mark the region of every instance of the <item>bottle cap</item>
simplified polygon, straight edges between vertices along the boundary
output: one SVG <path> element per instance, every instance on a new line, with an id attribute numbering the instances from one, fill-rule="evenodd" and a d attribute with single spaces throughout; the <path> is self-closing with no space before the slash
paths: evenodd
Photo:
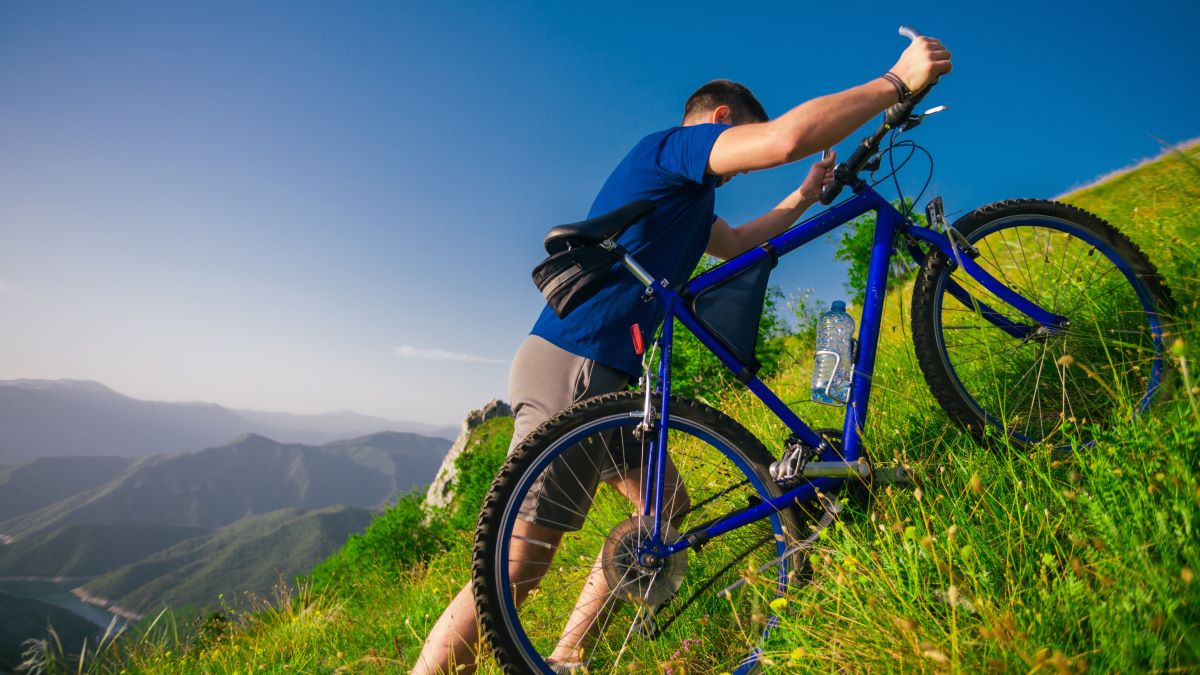
<path id="1" fill-rule="evenodd" d="M 838 300 L 833 302 L 831 307 L 832 311 L 843 312 L 845 311 L 845 304 L 842 300 Z"/>

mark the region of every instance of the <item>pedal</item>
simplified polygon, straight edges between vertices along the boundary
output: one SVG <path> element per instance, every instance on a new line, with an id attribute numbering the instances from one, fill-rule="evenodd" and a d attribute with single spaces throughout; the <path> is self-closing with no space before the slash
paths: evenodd
<path id="1" fill-rule="evenodd" d="M 877 467 L 874 472 L 874 484 L 892 484 L 909 485 L 915 482 L 913 473 L 909 467 L 901 465 L 886 467 Z"/>

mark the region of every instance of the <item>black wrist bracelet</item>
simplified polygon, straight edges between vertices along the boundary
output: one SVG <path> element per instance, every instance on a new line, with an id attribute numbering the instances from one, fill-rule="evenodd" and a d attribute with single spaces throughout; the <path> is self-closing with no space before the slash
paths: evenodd
<path id="1" fill-rule="evenodd" d="M 903 102 L 903 91 L 895 81 L 891 78 L 885 75 L 883 78 L 892 85 L 896 92 L 898 98 L 898 102 Z"/>
<path id="2" fill-rule="evenodd" d="M 907 101 L 913 96 L 911 91 L 901 78 L 891 71 L 889 71 L 882 76 L 896 88 L 900 104 Z"/>

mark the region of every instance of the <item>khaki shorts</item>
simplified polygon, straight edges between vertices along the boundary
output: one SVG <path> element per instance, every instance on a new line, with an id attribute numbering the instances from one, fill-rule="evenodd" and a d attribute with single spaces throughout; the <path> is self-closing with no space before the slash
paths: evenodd
<path id="1" fill-rule="evenodd" d="M 568 352 L 535 335 L 530 335 L 522 344 L 514 359 L 510 375 L 510 398 L 515 420 L 510 454 L 525 437 L 545 421 L 578 401 L 602 394 L 624 390 L 631 379 L 626 373 Z M 632 439 L 631 428 L 626 431 L 614 430 L 611 434 L 593 436 L 567 450 L 540 475 L 525 497 L 519 514 L 524 520 L 563 531 L 579 530 L 600 481 L 608 481 L 642 465 L 641 443 Z"/>

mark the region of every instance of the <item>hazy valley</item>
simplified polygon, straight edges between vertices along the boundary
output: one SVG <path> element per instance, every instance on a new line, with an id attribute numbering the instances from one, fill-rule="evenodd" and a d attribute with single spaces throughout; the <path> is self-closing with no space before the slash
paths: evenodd
<path id="1" fill-rule="evenodd" d="M 132 620 L 166 607 L 185 612 L 250 606 L 252 597 L 269 595 L 273 586 L 305 573 L 369 523 L 377 511 L 414 488 L 430 484 L 450 444 L 448 430 L 345 413 L 311 416 L 235 411 L 208 404 L 156 403 L 127 398 L 95 382 L 0 381 L 0 585 L 0 670 L 14 658 L 23 639 L 42 637 L 49 622 L 67 644 L 97 633 L 113 614 Z M 444 437 L 386 428 L 417 427 Z M 79 599 L 108 611 L 102 615 L 86 610 Z"/>

